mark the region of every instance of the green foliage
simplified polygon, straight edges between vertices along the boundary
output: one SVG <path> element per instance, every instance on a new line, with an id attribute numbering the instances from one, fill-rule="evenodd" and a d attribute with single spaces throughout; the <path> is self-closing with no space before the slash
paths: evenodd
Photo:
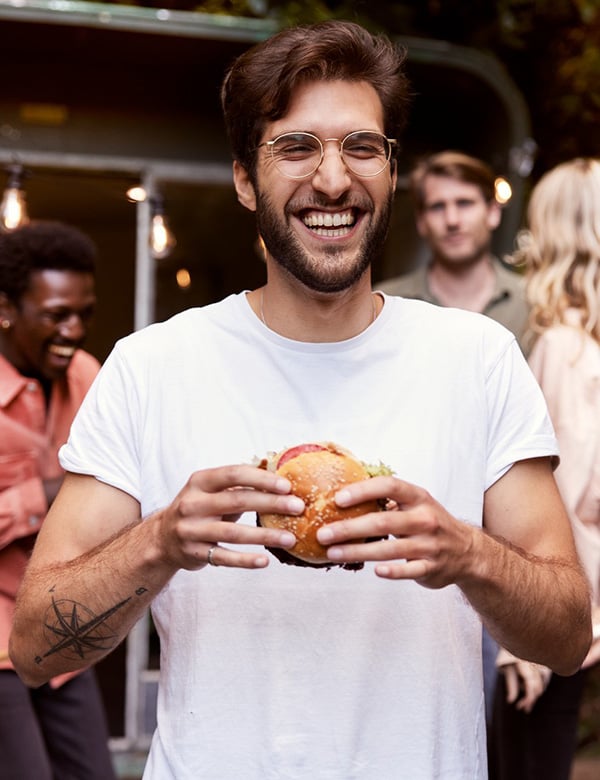
<path id="1" fill-rule="evenodd" d="M 192 10 L 204 13 L 248 17 L 253 18 L 263 16 L 265 3 L 252 2 L 251 0 L 202 0 L 194 4 Z"/>
<path id="2" fill-rule="evenodd" d="M 597 130 L 600 123 L 600 0 L 499 0 L 498 5 L 498 40 L 495 53 L 506 64 L 514 79 L 528 100 L 535 134 L 541 149 L 541 169 L 548 168 L 562 160 L 577 156 L 600 156 L 600 135 Z"/>
<path id="3" fill-rule="evenodd" d="M 273 2 L 269 3 L 272 16 L 277 16 L 285 26 L 291 26 L 300 24 L 313 23 L 326 20 L 332 18 L 342 18 L 345 12 L 343 9 L 340 16 L 340 9 L 332 6 L 339 6 L 340 4 L 327 3 L 322 0 L 316 0 L 307 3 L 300 0 L 291 0 L 288 2 Z"/>

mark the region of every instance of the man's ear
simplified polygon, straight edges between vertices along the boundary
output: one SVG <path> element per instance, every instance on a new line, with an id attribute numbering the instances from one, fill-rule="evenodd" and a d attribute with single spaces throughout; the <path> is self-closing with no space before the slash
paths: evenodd
<path id="1" fill-rule="evenodd" d="M 245 207 L 251 211 L 256 211 L 256 196 L 254 186 L 251 181 L 245 167 L 240 164 L 236 159 L 233 163 L 233 175 L 235 188 L 237 193 L 238 201 Z"/>
<path id="2" fill-rule="evenodd" d="M 7 320 L 11 321 L 14 319 L 16 312 L 16 308 L 14 304 L 8 297 L 5 292 L 0 292 L 0 320 Z"/>
<path id="3" fill-rule="evenodd" d="M 488 210 L 488 226 L 491 231 L 494 231 L 499 225 L 501 221 L 502 213 L 502 209 L 498 203 L 495 199 L 490 202 Z"/>

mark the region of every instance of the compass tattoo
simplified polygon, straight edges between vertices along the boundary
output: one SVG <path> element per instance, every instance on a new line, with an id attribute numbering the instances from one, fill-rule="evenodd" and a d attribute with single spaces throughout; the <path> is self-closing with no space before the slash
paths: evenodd
<path id="1" fill-rule="evenodd" d="M 88 654 L 112 650 L 119 637 L 110 627 L 108 623 L 110 618 L 130 601 L 132 597 L 128 597 L 100 614 L 96 614 L 78 602 L 67 599 L 56 599 L 52 595 L 52 603 L 46 614 L 44 632 L 50 646 L 49 650 L 42 655 L 36 657 L 36 663 L 41 664 L 45 658 L 58 653 L 66 657 L 84 659 Z M 135 595 L 142 595 L 147 589 L 139 588 Z"/>

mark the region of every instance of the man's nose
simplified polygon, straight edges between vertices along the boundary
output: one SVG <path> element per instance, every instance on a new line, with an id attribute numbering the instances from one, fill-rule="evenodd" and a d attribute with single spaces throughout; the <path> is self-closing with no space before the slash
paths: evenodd
<path id="1" fill-rule="evenodd" d="M 342 157 L 340 150 L 339 141 L 332 142 L 326 145 L 321 163 L 313 175 L 313 186 L 333 199 L 339 198 L 351 185 L 351 177 Z"/>
<path id="2" fill-rule="evenodd" d="M 451 226 L 459 224 L 459 218 L 460 220 L 459 209 L 455 206 L 451 204 L 446 206 L 445 215 L 446 223 Z"/>
<path id="3" fill-rule="evenodd" d="M 63 339 L 76 342 L 82 340 L 85 336 L 87 332 L 87 328 L 81 316 L 77 312 L 73 312 L 59 322 L 59 333 Z"/>

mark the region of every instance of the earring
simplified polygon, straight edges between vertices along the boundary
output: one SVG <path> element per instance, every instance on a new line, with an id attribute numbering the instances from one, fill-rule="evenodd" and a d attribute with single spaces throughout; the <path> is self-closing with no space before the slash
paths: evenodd
<path id="1" fill-rule="evenodd" d="M 12 323 L 11 322 L 11 321 L 7 319 L 3 319 L 0 323 L 0 326 L 5 330 L 10 328 Z"/>

